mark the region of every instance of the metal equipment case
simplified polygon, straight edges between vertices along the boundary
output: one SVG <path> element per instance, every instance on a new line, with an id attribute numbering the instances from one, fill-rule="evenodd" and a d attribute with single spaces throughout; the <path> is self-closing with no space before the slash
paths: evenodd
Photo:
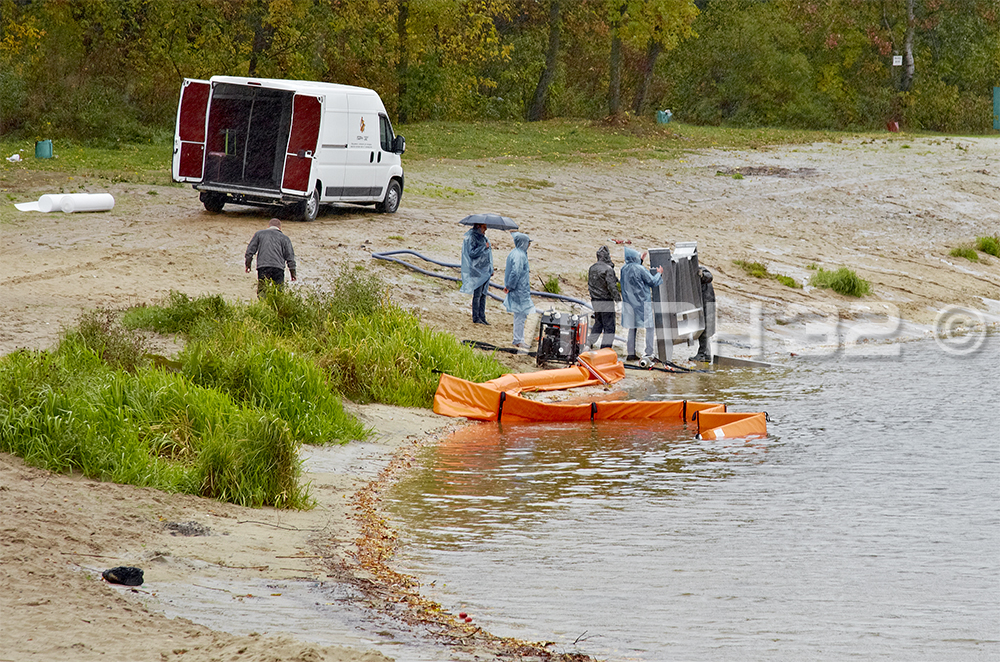
<path id="1" fill-rule="evenodd" d="M 663 363 L 672 359 L 673 345 L 683 343 L 692 344 L 700 337 L 705 328 L 705 319 L 696 242 L 678 242 L 673 252 L 667 248 L 653 248 L 648 251 L 651 268 L 663 267 L 663 283 L 657 288 L 653 288 L 652 295 L 657 356 Z"/>

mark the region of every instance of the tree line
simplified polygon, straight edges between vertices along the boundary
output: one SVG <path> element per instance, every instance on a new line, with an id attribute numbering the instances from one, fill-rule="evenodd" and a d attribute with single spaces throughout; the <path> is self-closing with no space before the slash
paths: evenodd
<path id="1" fill-rule="evenodd" d="M 148 140 L 172 127 L 181 79 L 228 75 L 318 80 L 372 87 L 380 93 L 397 123 L 431 120 L 538 120 L 557 117 L 623 120 L 669 107 L 677 119 L 692 123 L 832 129 L 867 129 L 895 120 L 904 128 L 951 132 L 987 133 L 992 127 L 992 87 L 1000 85 L 1000 4 L 989 0 L 0 0 L 0 135 L 77 138 L 91 143 Z"/>

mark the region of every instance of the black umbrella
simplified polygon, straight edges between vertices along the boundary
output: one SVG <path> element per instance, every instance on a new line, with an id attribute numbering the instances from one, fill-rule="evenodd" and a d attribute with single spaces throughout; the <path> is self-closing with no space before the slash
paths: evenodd
<path id="1" fill-rule="evenodd" d="M 489 229 L 495 229 L 507 231 L 518 229 L 518 225 L 512 219 L 496 214 L 474 214 L 466 217 L 460 221 L 461 224 L 468 225 L 484 224 Z"/>

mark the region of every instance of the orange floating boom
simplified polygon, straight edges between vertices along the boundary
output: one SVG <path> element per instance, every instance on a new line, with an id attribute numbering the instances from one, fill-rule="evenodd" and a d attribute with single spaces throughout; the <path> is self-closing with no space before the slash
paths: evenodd
<path id="1" fill-rule="evenodd" d="M 603 383 L 614 383 L 624 378 L 624 367 L 613 350 L 606 349 L 586 353 L 587 367 L 579 366 L 521 374 L 510 374 L 479 384 L 442 373 L 432 409 L 438 414 L 484 421 L 513 422 L 552 422 L 610 420 L 668 419 L 697 423 L 699 437 L 708 439 L 767 436 L 765 413 L 728 413 L 724 404 L 687 401 L 599 401 L 572 404 L 548 403 L 530 400 L 518 394 L 528 391 L 558 390 Z"/>

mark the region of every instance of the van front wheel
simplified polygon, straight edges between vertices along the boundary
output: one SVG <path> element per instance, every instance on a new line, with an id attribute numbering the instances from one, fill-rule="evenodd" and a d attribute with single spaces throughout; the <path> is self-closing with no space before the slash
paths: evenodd
<path id="1" fill-rule="evenodd" d="M 390 181 L 383 201 L 376 204 L 376 211 L 383 213 L 395 213 L 399 207 L 401 196 L 401 189 L 398 181 L 394 179 Z"/>

